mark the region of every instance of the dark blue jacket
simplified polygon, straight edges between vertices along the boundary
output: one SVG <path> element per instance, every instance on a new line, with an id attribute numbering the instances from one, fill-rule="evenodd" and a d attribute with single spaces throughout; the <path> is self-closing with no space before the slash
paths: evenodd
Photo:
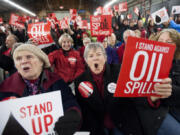
<path id="1" fill-rule="evenodd" d="M 116 48 L 113 48 L 109 46 L 106 46 L 108 47 L 104 50 L 106 50 L 107 58 L 107 63 L 110 64 L 119 64 L 119 57 L 117 53 Z"/>

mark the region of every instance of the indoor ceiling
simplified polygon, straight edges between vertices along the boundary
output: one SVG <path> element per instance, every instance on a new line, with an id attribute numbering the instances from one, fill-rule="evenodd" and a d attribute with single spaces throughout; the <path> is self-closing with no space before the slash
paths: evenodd
<path id="1" fill-rule="evenodd" d="M 67 10 L 71 8 L 75 8 L 77 9 L 85 7 L 83 6 L 87 4 L 88 4 L 88 8 L 91 9 L 95 8 L 94 5 L 103 5 L 106 1 L 110 1 L 108 0 L 10 0 L 30 10 L 35 12 L 40 10 L 45 9 L 48 11 L 56 10 L 60 10 L 59 8 L 60 6 L 64 6 L 64 10 Z M 17 9 L 16 9 L 10 5 L 9 5 L 3 1 L 5 0 L 0 0 L 1 5 L 0 8 L 0 13 L 13 11 L 17 11 Z"/>
<path id="2" fill-rule="evenodd" d="M 102 6 L 106 3 L 112 0 L 10 0 L 20 5 L 33 12 L 37 14 L 38 13 L 43 10 L 47 11 L 45 12 L 50 12 L 62 10 L 66 10 L 66 11 L 70 9 L 70 8 L 74 8 L 78 10 L 84 10 L 90 12 L 88 13 L 93 13 L 98 6 Z M 5 2 L 3 1 L 5 0 L 0 0 L 1 5 L 0 8 L 0 15 L 13 12 L 18 12 L 19 10 L 10 5 Z M 148 1 L 146 0 L 117 0 L 116 4 L 117 3 L 118 3 L 126 1 L 128 2 L 128 7 L 132 7 L 137 4 L 143 1 Z M 60 6 L 63 6 L 64 8 L 65 9 L 60 9 Z"/>

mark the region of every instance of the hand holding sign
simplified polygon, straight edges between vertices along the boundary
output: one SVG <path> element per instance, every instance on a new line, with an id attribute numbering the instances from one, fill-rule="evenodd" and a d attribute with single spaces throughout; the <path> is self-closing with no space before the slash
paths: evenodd
<path id="1" fill-rule="evenodd" d="M 70 111 L 65 112 L 63 117 L 60 117 L 58 121 L 55 123 L 55 127 L 54 130 L 58 132 L 59 135 L 71 135 L 77 130 L 80 125 L 81 121 L 81 117 L 79 113 L 77 111 L 73 110 L 68 110 Z"/>
<path id="2" fill-rule="evenodd" d="M 164 98 L 169 98 L 167 97 L 171 96 L 172 92 L 172 85 L 171 84 L 172 80 L 169 78 L 165 78 L 167 79 L 162 79 L 162 82 L 160 83 L 156 83 L 154 86 L 155 95 L 156 94 L 160 96 L 158 97 L 151 96 L 151 100 L 154 102 L 159 99 Z"/>
<path id="3" fill-rule="evenodd" d="M 151 15 L 154 20 L 154 22 L 158 25 L 162 23 L 166 22 L 170 19 L 169 18 L 166 8 L 164 8 L 166 7 L 162 8 L 159 10 L 155 12 Z"/>
<path id="4" fill-rule="evenodd" d="M 28 36 L 33 39 L 33 41 L 36 45 L 37 43 L 39 47 L 42 48 L 52 45 L 54 42 L 52 37 L 51 36 L 51 28 L 49 23 L 45 23 L 41 22 L 40 23 L 36 23 L 28 24 Z"/>
<path id="5" fill-rule="evenodd" d="M 58 118 L 62 116 L 63 114 L 62 100 L 61 99 L 60 91 L 54 91 L 56 92 L 47 93 L 21 98 L 10 100 L 3 102 L 0 103 L 1 110 L 0 117 L 2 123 L 0 125 L 0 134 L 7 131 L 11 132 L 11 125 L 20 125 L 18 130 L 20 130 L 20 132 L 23 128 L 27 133 L 32 135 L 36 134 L 41 135 L 50 134 L 54 134 L 54 130 L 53 129 L 54 125 Z M 8 117 L 12 121 L 8 123 Z M 9 127 L 8 129 L 4 127 Z"/>
<path id="6" fill-rule="evenodd" d="M 159 95 L 161 98 L 165 98 L 171 95 L 171 90 L 170 81 L 168 80 L 161 80 L 168 77 L 172 62 L 173 56 L 174 56 L 175 46 L 170 44 L 157 42 L 148 40 L 135 38 L 133 37 L 129 37 L 126 46 L 124 54 L 123 61 L 119 77 L 115 94 L 115 96 L 130 97 L 138 97 L 151 96 L 155 96 Z M 155 83 L 160 83 L 162 84 L 157 84 Z"/>

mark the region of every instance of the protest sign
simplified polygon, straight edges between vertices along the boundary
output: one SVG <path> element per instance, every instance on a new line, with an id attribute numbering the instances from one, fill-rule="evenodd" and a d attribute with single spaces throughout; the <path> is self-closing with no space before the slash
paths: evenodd
<path id="1" fill-rule="evenodd" d="M 124 12 L 128 10 L 127 3 L 128 2 L 121 2 L 123 3 L 119 3 L 119 12 Z"/>
<path id="2" fill-rule="evenodd" d="M 0 24 L 4 23 L 3 22 L 3 20 L 0 16 Z"/>
<path id="3" fill-rule="evenodd" d="M 77 16 L 76 18 L 76 22 L 77 24 L 81 23 L 82 19 L 82 17 L 81 16 Z"/>
<path id="4" fill-rule="evenodd" d="M 42 48 L 47 47 L 53 44 L 54 42 L 50 32 L 51 28 L 49 23 L 40 22 L 38 23 L 34 23 L 28 24 L 28 34 L 29 38 L 32 38 L 34 42 L 38 44 L 38 47 Z"/>
<path id="5" fill-rule="evenodd" d="M 123 59 L 123 61 L 120 72 L 114 97 L 140 97 L 156 95 L 154 93 L 154 84 L 160 82 L 162 78 L 163 79 L 168 77 L 172 62 L 174 54 L 175 49 L 175 45 L 153 41 L 148 40 L 139 38 L 131 37 L 129 37 L 126 45 L 124 54 Z"/>
<path id="6" fill-rule="evenodd" d="M 162 22 L 166 22 L 170 19 L 169 18 L 167 11 L 165 7 L 164 7 L 159 10 L 155 12 L 151 15 L 154 21 L 157 25 L 164 23 Z"/>
<path id="7" fill-rule="evenodd" d="M 111 15 L 111 8 L 109 7 L 105 8 L 103 8 L 103 12 L 102 15 Z"/>
<path id="8" fill-rule="evenodd" d="M 90 23 L 88 23 L 87 26 L 88 26 L 88 30 L 92 29 L 91 28 Z"/>
<path id="9" fill-rule="evenodd" d="M 60 30 L 61 29 L 68 29 L 69 27 L 68 20 L 64 18 L 63 19 L 59 21 Z"/>
<path id="10" fill-rule="evenodd" d="M 55 122 L 57 121 L 60 116 L 63 116 L 63 109 L 62 104 L 61 95 L 60 91 L 57 91 L 53 92 L 42 94 L 31 96 L 10 100 L 3 102 L 0 103 L 1 110 L 0 115 L 1 119 L 0 130 L 0 134 L 4 134 L 4 133 L 8 134 L 12 134 L 12 131 L 15 130 L 21 133 L 32 135 L 55 135 L 55 133 L 53 129 L 54 127 Z M 15 128 L 10 125 L 17 125 L 16 129 L 12 129 Z"/>
<path id="11" fill-rule="evenodd" d="M 115 12 L 118 12 L 119 10 L 119 5 L 114 5 L 113 8 Z"/>
<path id="12" fill-rule="evenodd" d="M 172 9 L 172 14 L 180 14 L 180 6 L 173 6 Z"/>
<path id="13" fill-rule="evenodd" d="M 139 11 L 138 7 L 134 7 L 133 12 L 134 10 L 134 13 L 138 16 L 139 15 Z"/>
<path id="14" fill-rule="evenodd" d="M 94 36 L 100 36 L 102 35 L 107 36 L 111 35 L 112 31 L 112 25 L 111 27 L 112 23 L 112 19 L 111 15 L 100 15 L 96 16 L 90 16 L 90 21 L 91 31 L 91 35 Z"/>
<path id="15" fill-rule="evenodd" d="M 127 17 L 128 19 L 132 19 L 132 14 L 128 14 Z"/>
<path id="16" fill-rule="evenodd" d="M 101 6 L 97 8 L 96 11 L 98 15 L 102 15 L 103 13 L 103 6 L 102 8 Z"/>
<path id="17" fill-rule="evenodd" d="M 88 29 L 88 25 L 87 20 L 80 20 L 82 21 L 78 23 L 80 29 Z"/>
<path id="18" fill-rule="evenodd" d="M 70 9 L 69 11 L 71 20 L 74 21 L 76 20 L 77 14 L 77 10 L 75 9 Z"/>
<path id="19" fill-rule="evenodd" d="M 15 14 L 11 14 L 9 22 L 9 24 L 14 26 L 19 27 L 24 29 L 25 28 L 24 24 L 19 22 L 20 19 L 21 21 L 21 17 L 20 16 Z"/>

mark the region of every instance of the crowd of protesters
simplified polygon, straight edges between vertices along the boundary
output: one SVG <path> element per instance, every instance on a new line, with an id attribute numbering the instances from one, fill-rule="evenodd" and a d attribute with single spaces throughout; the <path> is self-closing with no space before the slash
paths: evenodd
<path id="1" fill-rule="evenodd" d="M 0 25 L 0 100 L 10 97 L 23 97 L 57 90 L 61 90 L 63 107 L 65 112 L 63 117 L 59 118 L 55 125 L 55 130 L 61 135 L 71 135 L 76 131 L 89 131 L 91 135 L 180 135 L 180 14 L 172 17 L 166 22 L 160 25 L 156 25 L 150 15 L 147 15 L 145 22 L 140 16 L 137 20 L 126 18 L 122 19 L 121 14 L 115 13 L 112 19 L 112 27 L 113 31 L 111 35 L 107 36 L 99 36 L 94 40 L 88 30 L 80 29 L 76 23 L 70 25 L 68 29 L 61 29 L 56 25 L 51 28 L 51 34 L 54 40 L 54 44 L 46 48 L 40 49 L 35 41 L 29 38 L 27 32 L 27 26 L 23 29 L 4 23 Z M 120 66 L 123 61 L 123 56 L 127 41 L 129 36 L 148 39 L 171 44 L 176 46 L 176 49 L 169 78 L 162 78 L 162 82 L 154 86 L 155 91 L 160 97 L 127 98 L 117 98 L 113 97 L 113 93 L 108 90 L 109 85 L 116 84 L 120 70 Z M 91 89 L 87 92 L 82 88 L 87 85 Z M 31 19 L 25 26 L 35 21 Z M 45 22 L 48 21 L 43 18 L 39 20 Z"/>

